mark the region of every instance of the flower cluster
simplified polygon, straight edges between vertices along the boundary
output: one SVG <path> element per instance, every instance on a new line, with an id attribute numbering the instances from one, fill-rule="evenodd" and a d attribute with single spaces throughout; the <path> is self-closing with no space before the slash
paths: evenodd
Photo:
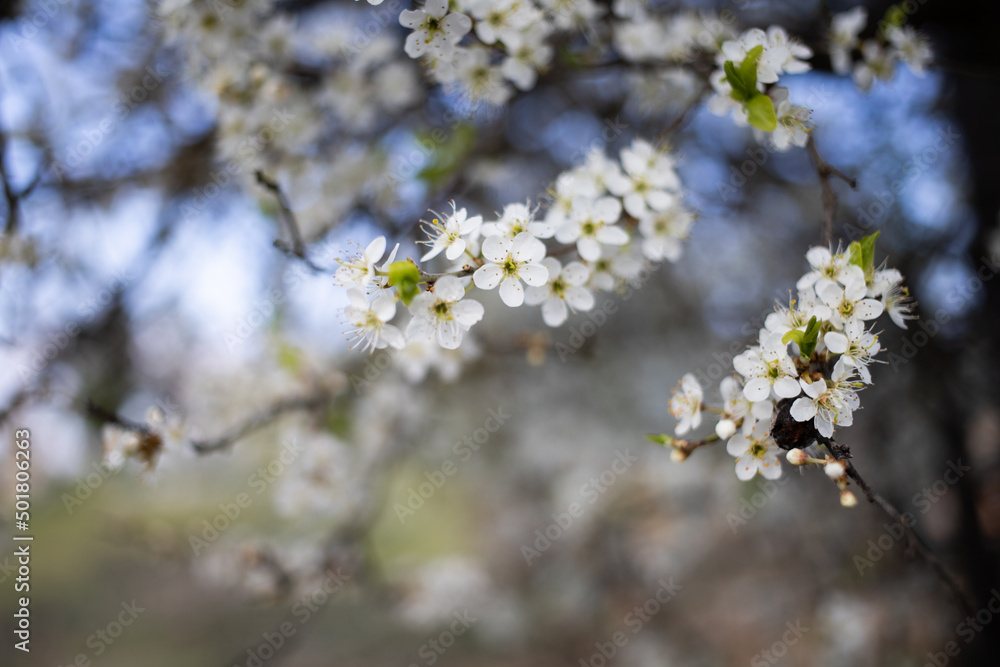
<path id="1" fill-rule="evenodd" d="M 726 377 L 721 383 L 722 407 L 704 407 L 703 390 L 693 373 L 685 375 L 668 406 L 679 422 L 674 432 L 679 437 L 700 426 L 703 410 L 719 415 L 715 435 L 697 444 L 667 436 L 655 436 L 656 441 L 675 446 L 683 458 L 693 447 L 710 441 L 727 440 L 727 451 L 736 458 L 736 474 L 743 481 L 759 473 L 770 480 L 782 474 L 777 449 L 798 451 L 814 442 L 828 446 L 837 426 L 851 426 L 854 412 L 860 407 L 858 391 L 872 382 L 870 367 L 881 349 L 878 334 L 873 330 L 874 322 L 884 313 L 904 329 L 914 307 L 897 269 L 877 268 L 872 263 L 877 233 L 851 244 L 846 251 L 834 253 L 824 247 L 811 247 L 806 256 L 811 269 L 797 281 L 798 296 L 787 305 L 780 305 L 767 318 L 756 343 L 732 360 L 737 376 Z M 815 461 L 795 460 L 796 465 Z"/>
<path id="2" fill-rule="evenodd" d="M 553 188 L 552 203 L 541 219 L 535 209 L 524 203 L 508 203 L 495 219 L 486 222 L 454 204 L 449 215 L 436 214 L 423 228 L 428 237 L 420 242 L 430 247 L 420 261 L 447 260 L 449 269 L 442 274 L 428 274 L 411 260 L 396 261 L 397 245 L 383 261 L 387 246 L 385 238 L 380 236 L 353 257 L 342 257 L 334 279 L 337 285 L 348 289 L 350 304 L 344 311 L 357 345 L 369 350 L 433 342 L 447 350 L 457 349 L 471 328 L 485 316 L 481 302 L 466 297 L 468 290 L 498 290 L 501 301 L 509 307 L 540 306 L 544 323 L 554 328 L 564 324 L 571 313 L 594 308 L 593 290 L 612 291 L 634 278 L 647 262 L 676 261 L 695 216 L 682 203 L 681 186 L 671 154 L 638 138 L 620 152 L 620 163 L 597 151 L 591 152 L 584 163 L 559 175 Z M 399 300 L 407 306 L 411 317 L 404 328 L 392 324 Z M 545 241 L 558 244 L 551 252 L 577 255 L 563 260 L 551 255 Z"/>
<path id="3" fill-rule="evenodd" d="M 781 26 L 774 25 L 765 30 L 754 28 L 744 31 L 738 38 L 722 42 L 716 56 L 717 69 L 709 79 L 715 94 L 708 101 L 708 109 L 720 117 L 731 113 L 737 125 L 751 125 L 758 130 L 758 138 L 781 152 L 793 146 L 805 146 L 812 127 L 809 108 L 789 102 L 787 89 L 776 85 L 783 74 L 795 74 L 808 71 L 812 67 L 804 60 L 812 57 L 811 49 L 791 38 Z"/>
<path id="4" fill-rule="evenodd" d="M 867 24 L 867 9 L 861 5 L 833 17 L 828 35 L 830 56 L 833 69 L 839 74 L 851 73 L 858 87 L 867 91 L 875 79 L 888 80 L 892 77 L 898 60 L 904 62 L 918 75 L 922 75 L 932 58 L 932 52 L 926 39 L 910 26 L 900 25 L 905 19 L 898 7 L 891 8 L 875 37 L 862 41 L 859 36 Z M 860 53 L 860 58 L 855 60 L 855 52 Z"/>
<path id="5" fill-rule="evenodd" d="M 434 81 L 464 96 L 472 104 L 503 105 L 513 93 L 511 84 L 522 92 L 534 88 L 539 73 L 548 68 L 555 50 L 547 41 L 555 32 L 580 27 L 599 17 L 603 10 L 592 0 L 545 0 L 537 3 L 530 0 L 460 0 L 452 6 L 448 0 L 426 0 L 420 9 L 402 11 L 398 22 L 413 31 L 406 38 L 405 53 L 412 58 L 421 59 Z"/>

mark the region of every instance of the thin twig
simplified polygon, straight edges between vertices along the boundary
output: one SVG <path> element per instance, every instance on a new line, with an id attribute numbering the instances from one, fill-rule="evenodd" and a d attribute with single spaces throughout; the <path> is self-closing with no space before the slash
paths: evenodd
<path id="1" fill-rule="evenodd" d="M 279 206 L 279 218 L 282 222 L 291 240 L 290 244 L 278 239 L 274 240 L 274 246 L 285 253 L 301 260 L 313 271 L 322 273 L 328 271 L 309 260 L 306 251 L 306 247 L 296 219 L 287 198 L 278 183 L 258 169 L 255 173 L 257 182 L 274 194 Z"/>
<path id="2" fill-rule="evenodd" d="M 2 183 L 7 209 L 7 218 L 4 229 L 4 233 L 13 233 L 17 230 L 19 213 L 19 195 L 15 193 L 10 183 L 6 169 L 5 158 L 7 139 L 6 135 L 0 131 L 0 179 Z"/>
<path id="3" fill-rule="evenodd" d="M 962 588 L 955 577 L 937 557 L 930 548 L 910 526 L 902 513 L 887 500 L 872 488 L 860 475 L 857 470 L 849 460 L 844 460 L 848 476 L 857 483 L 864 492 L 869 502 L 876 504 L 880 508 L 890 517 L 901 525 L 905 531 L 911 548 L 923 558 L 941 582 L 949 591 L 957 603 L 967 615 L 974 615 L 975 605 Z"/>
<path id="4" fill-rule="evenodd" d="M 268 424 L 286 413 L 302 410 L 313 410 L 326 405 L 330 398 L 330 394 L 325 391 L 321 391 L 316 394 L 281 400 L 259 413 L 249 418 L 221 436 L 213 439 L 191 441 L 192 447 L 199 454 L 205 454 L 225 449 L 250 433 Z"/>
<path id="5" fill-rule="evenodd" d="M 222 435 L 212 439 L 192 440 L 190 445 L 197 454 L 207 454 L 225 449 L 244 437 L 287 413 L 302 410 L 312 410 L 325 406 L 331 398 L 330 392 L 323 390 L 310 395 L 279 400 L 264 410 L 250 417 Z M 152 433 L 149 427 L 123 417 L 117 413 L 88 400 L 86 404 L 86 413 L 101 422 L 116 424 L 134 432 L 148 435 Z"/>
<path id="6" fill-rule="evenodd" d="M 683 122 L 690 112 L 700 104 L 706 93 L 713 89 L 709 81 L 705 81 L 702 87 L 698 92 L 685 106 L 678 115 L 663 131 L 660 136 L 659 143 L 665 142 L 672 132 L 676 130 Z"/>
<path id="7" fill-rule="evenodd" d="M 823 241 L 828 247 L 832 242 L 834 218 L 836 209 L 837 197 L 830 182 L 831 176 L 836 177 L 848 184 L 852 189 L 856 188 L 857 182 L 825 161 L 820 155 L 816 146 L 814 138 L 810 135 L 807 144 L 807 149 L 816 167 L 822 190 L 824 229 Z"/>

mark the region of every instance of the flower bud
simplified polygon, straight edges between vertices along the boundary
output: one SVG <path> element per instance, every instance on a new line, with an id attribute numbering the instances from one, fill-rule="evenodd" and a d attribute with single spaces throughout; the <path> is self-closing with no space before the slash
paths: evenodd
<path id="1" fill-rule="evenodd" d="M 722 419 L 717 423 L 715 430 L 720 439 L 726 440 L 736 433 L 736 428 L 735 423 L 730 419 Z"/>
<path id="2" fill-rule="evenodd" d="M 840 496 L 840 501 L 842 506 L 847 507 L 853 507 L 857 505 L 857 500 L 855 496 L 851 491 L 847 489 L 842 489 Z"/>
<path id="3" fill-rule="evenodd" d="M 825 467 L 825 474 L 831 479 L 835 481 L 842 479 L 844 477 L 846 470 L 844 464 L 839 461 L 834 460 L 827 463 Z"/>
<path id="4" fill-rule="evenodd" d="M 677 448 L 673 448 L 671 455 L 671 460 L 678 463 L 686 460 L 689 456 L 689 452 L 685 450 Z"/>
<path id="5" fill-rule="evenodd" d="M 793 448 L 786 453 L 786 460 L 792 465 L 798 466 L 805 465 L 809 462 L 809 456 L 802 450 L 798 448 Z"/>

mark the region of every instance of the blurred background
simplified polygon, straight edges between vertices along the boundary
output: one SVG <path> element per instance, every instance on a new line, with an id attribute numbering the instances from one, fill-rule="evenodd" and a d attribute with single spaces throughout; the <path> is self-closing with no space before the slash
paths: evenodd
<path id="1" fill-rule="evenodd" d="M 1000 619 L 987 610 L 975 631 L 929 569 L 896 538 L 875 506 L 841 508 L 834 487 L 816 471 L 741 484 L 722 448 L 704 448 L 680 464 L 643 435 L 673 430 L 669 393 L 686 371 L 706 380 L 708 397 L 774 306 L 807 268 L 804 251 L 822 241 L 821 188 L 806 151 L 762 152 L 751 131 L 694 104 L 700 83 L 673 65 L 630 67 L 605 52 L 601 66 L 583 67 L 579 58 L 612 29 L 610 14 L 564 36 L 550 71 L 500 107 L 478 107 L 429 83 L 402 50 L 401 2 L 186 0 L 24 0 L 0 5 L 0 157 L 5 190 L 0 256 L 0 486 L 3 664 L 219 665 L 852 665 L 996 664 Z M 831 71 L 823 40 L 830 16 L 858 2 L 654 2 L 654 11 L 727 10 L 736 30 L 779 23 L 814 47 L 813 72 L 781 79 L 796 101 L 813 109 L 815 141 L 825 160 L 858 180 L 855 191 L 838 181 L 834 244 L 881 230 L 876 258 L 903 271 L 921 320 L 884 333 L 885 357 L 845 438 L 865 479 L 917 520 L 916 527 L 983 610 L 996 589 L 1000 527 L 1000 429 L 998 333 L 1000 234 L 997 7 L 994 2 L 911 2 L 906 19 L 931 39 L 935 64 L 921 77 L 904 66 L 866 92 Z M 327 271 L 343 254 L 381 234 L 416 258 L 419 218 L 452 200 L 487 217 L 511 201 L 543 200 L 553 179 L 596 147 L 613 156 L 636 137 L 655 139 L 676 122 L 670 140 L 696 221 L 679 261 L 645 272 L 608 307 L 548 330 L 535 309 L 506 309 L 491 292 L 474 350 L 365 355 L 347 349 L 342 311 L 348 300 Z M 32 652 L 26 656 L 12 649 L 13 432 L 30 428 L 32 447 Z M 167 434 L 152 465 L 101 466 L 116 420 Z M 869 2 L 869 36 L 890 2 Z M 282 221 L 290 212 L 302 230 L 300 247 Z"/>

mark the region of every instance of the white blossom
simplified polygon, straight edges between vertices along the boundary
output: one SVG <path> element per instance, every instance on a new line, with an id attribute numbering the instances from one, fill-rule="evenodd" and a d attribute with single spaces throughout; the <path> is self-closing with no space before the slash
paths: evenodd
<path id="1" fill-rule="evenodd" d="M 399 17 L 400 24 L 414 30 L 406 39 L 404 50 L 412 59 L 428 55 L 438 57 L 447 56 L 460 39 L 472 29 L 472 20 L 462 13 L 449 13 L 449 0 L 426 0 L 422 9 L 402 11 Z"/>
<path id="2" fill-rule="evenodd" d="M 732 456 L 736 457 L 735 471 L 738 478 L 742 481 L 747 481 L 751 479 L 758 473 L 766 479 L 778 479 L 781 475 L 781 466 L 779 456 L 779 448 L 769 433 L 769 425 L 763 422 L 757 422 L 749 433 L 737 433 L 731 437 L 727 443 L 727 452 Z"/>
<path id="3" fill-rule="evenodd" d="M 388 323 L 395 315 L 396 307 L 394 296 L 386 291 L 369 303 L 364 291 L 359 288 L 350 288 L 347 293 L 351 304 L 343 309 L 348 322 L 356 328 L 348 332 L 356 341 L 352 347 L 360 345 L 362 350 L 372 351 L 390 346 L 398 349 L 404 345 L 404 338 L 398 328 Z"/>
<path id="4" fill-rule="evenodd" d="M 842 75 L 848 73 L 851 68 L 851 53 L 858 46 L 860 33 L 865 27 L 867 20 L 867 8 L 860 5 L 845 12 L 836 14 L 832 17 L 830 29 L 828 34 L 829 44 L 829 54 L 832 66 L 835 72 Z"/>
<path id="5" fill-rule="evenodd" d="M 527 287 L 525 302 L 529 305 L 541 305 L 543 320 L 549 327 L 557 327 L 563 324 L 568 316 L 568 310 L 579 311 L 588 311 L 594 307 L 594 299 L 593 294 L 584 287 L 589 278 L 589 270 L 581 262 L 572 262 L 563 267 L 556 258 L 546 257 L 540 262 L 548 269 L 548 283 L 541 287 Z"/>
<path id="6" fill-rule="evenodd" d="M 618 246 L 627 244 L 629 240 L 628 232 L 616 225 L 621 215 L 621 202 L 613 197 L 602 197 L 593 201 L 578 197 L 573 204 L 569 220 L 558 229 L 555 236 L 558 242 L 568 244 L 575 242 L 580 257 L 588 261 L 596 261 L 601 257 L 601 244 Z"/>
<path id="7" fill-rule="evenodd" d="M 797 381 L 798 375 L 793 362 L 787 352 L 787 345 L 781 341 L 783 335 L 762 330 L 759 348 L 751 348 L 734 358 L 734 367 L 746 380 L 743 393 L 751 401 L 762 401 L 768 398 L 772 388 L 777 396 L 784 398 L 793 398 L 801 392 Z"/>
<path id="8" fill-rule="evenodd" d="M 671 413 L 679 422 L 675 429 L 675 433 L 679 436 L 699 427 L 702 419 L 701 412 L 702 408 L 703 390 L 693 374 L 687 373 L 682 378 L 679 385 L 680 390 L 679 394 L 675 389 L 672 397 L 669 402 L 669 409 Z"/>
<path id="9" fill-rule="evenodd" d="M 834 426 L 850 426 L 853 421 L 853 411 L 858 409 L 860 403 L 855 390 L 855 384 L 850 378 L 853 369 L 845 365 L 837 365 L 833 370 L 830 380 L 821 379 L 808 383 L 804 378 L 799 381 L 806 395 L 798 398 L 792 405 L 790 414 L 796 421 L 805 422 L 812 419 L 817 430 L 821 435 L 828 438 L 833 436 Z"/>
<path id="10" fill-rule="evenodd" d="M 455 261 L 465 252 L 468 246 L 466 238 L 476 232 L 482 222 L 482 216 L 467 217 L 466 208 L 458 209 L 452 201 L 453 213 L 442 222 L 437 218 L 432 219 L 430 228 L 426 230 L 431 239 L 421 242 L 431 246 L 430 250 L 422 257 L 420 261 L 428 261 L 445 250 L 445 256 L 448 260 Z"/>
<path id="11" fill-rule="evenodd" d="M 483 241 L 482 255 L 488 262 L 474 272 L 473 278 L 475 285 L 481 289 L 490 290 L 500 285 L 500 299 L 510 307 L 518 307 L 524 302 L 524 292 L 521 279 L 530 286 L 544 286 L 548 278 L 548 271 L 540 262 L 545 255 L 545 245 L 528 232 L 521 232 L 513 240 L 499 236 L 489 236 Z"/>
<path id="12" fill-rule="evenodd" d="M 406 337 L 411 340 L 436 340 L 441 347 L 448 349 L 457 349 L 461 343 L 464 333 L 483 318 L 484 310 L 482 304 L 473 300 L 463 300 L 466 292 L 459 278 L 452 276 L 443 276 L 436 281 L 432 292 L 424 292 L 415 296 L 410 305 L 412 318 L 406 329 Z"/>

